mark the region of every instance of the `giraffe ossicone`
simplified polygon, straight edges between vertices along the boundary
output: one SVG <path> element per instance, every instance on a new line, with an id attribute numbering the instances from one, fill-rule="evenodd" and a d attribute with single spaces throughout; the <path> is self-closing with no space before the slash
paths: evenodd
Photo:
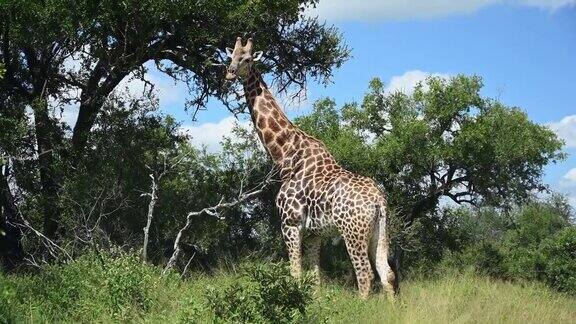
<path id="1" fill-rule="evenodd" d="M 322 234 L 335 228 L 343 238 L 355 271 L 360 295 L 365 298 L 369 295 L 374 277 L 372 265 L 377 269 L 384 290 L 393 297 L 395 286 L 395 275 L 388 263 L 388 255 L 389 247 L 386 228 L 387 212 L 385 196 L 372 179 L 352 173 L 339 165 L 323 143 L 309 135 L 290 122 L 269 90 L 253 63 L 262 56 L 261 52 L 255 57 L 252 52 L 253 42 L 250 37 L 244 46 L 239 36 L 233 49 L 226 49 L 231 60 L 225 79 L 232 80 L 239 78 L 243 84 L 246 98 L 254 126 L 267 152 L 280 171 L 282 184 L 276 200 L 281 216 L 281 228 L 284 241 L 287 247 L 292 275 L 300 278 L 302 271 L 302 249 L 304 245 L 308 264 L 319 278 L 319 257 Z"/>

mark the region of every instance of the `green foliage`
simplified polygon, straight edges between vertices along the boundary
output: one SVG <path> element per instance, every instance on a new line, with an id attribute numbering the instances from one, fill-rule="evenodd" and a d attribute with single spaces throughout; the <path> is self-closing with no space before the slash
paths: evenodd
<path id="1" fill-rule="evenodd" d="M 542 265 L 542 260 L 540 260 L 538 251 L 544 240 L 551 237 L 564 228 L 571 226 L 566 218 L 566 214 L 558 210 L 549 202 L 544 203 L 531 203 L 526 206 L 512 215 L 514 221 L 514 225 L 504 236 L 500 242 L 501 250 L 506 256 L 505 261 L 508 277 L 513 278 L 521 278 L 534 280 L 541 279 Z"/>
<path id="2" fill-rule="evenodd" d="M 500 250 L 492 243 L 488 242 L 480 242 L 482 243 L 472 245 L 465 249 L 461 252 L 453 254 L 448 254 L 442 262 L 440 268 L 444 270 L 449 269 L 458 269 L 461 271 L 470 268 L 474 269 L 477 273 L 490 276 L 496 278 L 505 278 L 507 275 L 507 270 L 504 264 L 504 256 Z"/>
<path id="3" fill-rule="evenodd" d="M 282 304 L 266 302 L 257 313 L 245 317 L 247 322 L 270 322 L 269 317 L 274 317 L 273 323 L 285 321 L 342 323 L 359 322 L 373 323 L 454 322 L 470 319 L 475 322 L 576 322 L 576 300 L 556 293 L 537 283 L 514 284 L 468 273 L 459 274 L 443 273 L 435 279 L 404 281 L 400 298 L 394 303 L 389 303 L 384 295 L 376 295 L 366 300 L 360 300 L 355 289 L 330 282 L 324 283 L 305 304 L 306 313 L 302 315 L 295 305 L 301 303 L 303 293 L 294 290 L 304 285 L 293 280 L 289 283 L 282 281 L 287 271 L 282 264 L 255 264 L 240 276 L 224 272 L 209 276 L 196 274 L 189 280 L 182 280 L 176 275 L 160 276 L 160 270 L 141 263 L 136 257 L 124 254 L 116 256 L 102 255 L 107 271 L 96 256 L 86 256 L 71 263 L 48 267 L 44 273 L 0 275 L 0 322 L 57 322 L 66 323 L 89 322 L 183 322 L 190 323 L 243 322 L 241 318 L 225 320 L 215 314 L 214 295 L 207 295 L 207 286 L 218 287 L 213 289 L 224 299 L 223 291 L 232 291 L 231 298 L 249 297 L 259 302 L 261 289 L 267 289 L 264 293 L 273 295 L 271 300 L 287 302 L 291 307 L 291 312 Z M 131 288 L 122 304 L 115 306 L 110 296 L 110 287 L 140 287 L 139 292 Z M 259 287 L 253 280 L 263 280 L 268 288 Z M 109 273 L 116 284 L 103 283 Z M 242 299 L 238 305 L 252 305 L 250 300 Z M 141 307 L 142 296 L 146 296 L 148 306 Z M 231 300 L 221 300 L 225 305 L 231 306 Z M 263 314 L 265 306 L 269 315 L 265 318 Z M 232 286 L 244 287 L 235 291 Z M 243 311 L 238 306 L 234 312 Z M 136 276 L 144 276 L 141 282 Z"/>
<path id="4" fill-rule="evenodd" d="M 553 236 L 542 242 L 540 249 L 540 264 L 542 267 L 542 279 L 548 284 L 555 289 L 576 295 L 576 226 L 570 226 L 558 232 Z"/>
<path id="5" fill-rule="evenodd" d="M 533 201 L 522 207 L 517 207 L 510 211 L 499 211 L 492 208 L 476 209 L 449 209 L 444 212 L 444 218 L 451 219 L 442 232 L 448 233 L 447 237 L 458 237 L 458 245 L 451 245 L 449 239 L 440 244 L 442 259 L 436 270 L 456 269 L 463 272 L 471 268 L 478 273 L 500 279 L 541 281 L 560 291 L 574 293 L 574 280 L 576 272 L 574 265 L 574 237 L 575 225 L 570 223 L 571 207 L 565 204 L 565 199 L 558 196 L 551 196 L 547 200 Z M 429 259 L 423 263 L 429 265 L 434 262 Z M 421 269 L 418 274 L 422 274 Z"/>
<path id="6" fill-rule="evenodd" d="M 66 97 L 65 90 L 72 88 L 78 89 L 83 99 L 88 97 L 96 99 L 92 111 L 83 109 L 80 120 L 82 131 L 90 132 L 83 124 L 92 124 L 85 116 L 93 120 L 105 99 L 121 80 L 132 73 L 141 78 L 144 71 L 143 64 L 149 61 L 157 62 L 162 71 L 177 79 L 188 83 L 192 96 L 190 106 L 204 106 L 209 95 L 235 107 L 238 103 L 227 100 L 232 88 L 224 83 L 221 67 L 210 65 L 211 59 L 224 60 L 215 51 L 215 47 L 222 49 L 231 45 L 237 36 L 254 36 L 258 47 L 267 50 L 267 56 L 274 60 L 264 59 L 260 68 L 279 77 L 288 72 L 291 77 L 286 83 L 295 80 L 303 84 L 309 76 L 321 82 L 328 82 L 334 70 L 349 58 L 349 51 L 343 43 L 341 36 L 335 28 L 303 15 L 305 8 L 315 5 L 318 0 L 261 1 L 248 1 L 244 0 L 199 2 L 194 0 L 95 1 L 53 0 L 46 1 L 9 0 L 0 4 L 0 21 L 10 28 L 10 32 L 0 35 L 5 46 L 0 49 L 0 61 L 10 63 L 7 77 L 16 87 L 0 83 L 2 91 L 39 96 L 41 92 L 60 98 Z M 64 63 L 72 54 L 80 62 L 80 71 Z M 37 74 L 34 68 L 42 64 L 43 75 Z M 20 57 L 38 57 L 33 63 Z M 118 74 L 111 70 L 122 70 Z M 75 130 L 74 137 L 80 136 Z M 195 54 L 189 55 L 192 48 Z"/>
<path id="7" fill-rule="evenodd" d="M 244 267 L 242 274 L 235 282 L 226 287 L 217 289 L 212 287 L 207 290 L 207 299 L 217 318 L 230 322 L 257 322 L 290 323 L 302 318 L 312 298 L 312 286 L 310 278 L 299 280 L 294 279 L 290 274 L 285 263 L 278 264 L 250 264 Z"/>
<path id="8" fill-rule="evenodd" d="M 161 289 L 157 281 L 159 273 L 156 269 L 142 265 L 140 260 L 133 255 L 120 254 L 116 256 L 104 255 L 100 258 L 93 255 L 86 255 L 70 264 L 48 266 L 38 274 L 25 275 L 12 279 L 5 277 L 1 277 L 2 284 L 1 303 L 5 320 L 11 320 L 22 319 L 22 314 L 27 314 L 32 318 L 41 317 L 59 321 L 64 320 L 88 321 L 103 315 L 115 320 L 124 320 L 142 312 L 148 311 L 152 304 L 153 289 Z"/>

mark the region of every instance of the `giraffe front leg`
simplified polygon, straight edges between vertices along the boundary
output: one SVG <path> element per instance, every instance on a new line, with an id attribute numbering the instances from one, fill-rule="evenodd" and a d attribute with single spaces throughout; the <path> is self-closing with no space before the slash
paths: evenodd
<path id="1" fill-rule="evenodd" d="M 290 263 L 291 276 L 300 279 L 302 271 L 301 266 L 301 230 L 299 225 L 290 225 L 285 220 L 282 224 L 282 231 L 284 240 L 286 245 Z"/>
<path id="2" fill-rule="evenodd" d="M 276 199 L 276 203 L 282 218 L 281 229 L 286 246 L 290 262 L 291 275 L 296 278 L 300 278 L 302 273 L 301 264 L 301 243 L 302 235 L 301 231 L 305 205 L 296 200 L 291 189 L 290 188 L 296 187 L 295 182 L 284 182 Z"/>
<path id="3" fill-rule="evenodd" d="M 322 237 L 318 236 L 311 236 L 304 241 L 305 251 L 304 255 L 307 263 L 307 268 L 310 270 L 317 285 L 321 284 L 320 258 L 320 253 Z"/>

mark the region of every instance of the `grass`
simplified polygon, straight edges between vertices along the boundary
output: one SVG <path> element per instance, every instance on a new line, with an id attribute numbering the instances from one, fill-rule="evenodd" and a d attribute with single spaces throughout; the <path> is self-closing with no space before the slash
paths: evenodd
<path id="1" fill-rule="evenodd" d="M 42 274 L 0 276 L 0 322 L 138 322 L 151 323 L 168 322 L 172 323 L 187 322 L 212 323 L 215 319 L 206 297 L 207 287 L 223 287 L 235 281 L 235 277 L 224 272 L 209 276 L 197 274 L 183 281 L 175 274 L 160 278 L 158 268 L 142 266 L 136 258 L 126 260 L 121 257 L 120 261 L 110 260 L 108 267 L 102 268 L 90 260 L 82 260 L 73 264 L 48 268 Z M 469 273 L 449 274 L 437 279 L 417 279 L 403 283 L 401 296 L 391 304 L 383 295 L 374 295 L 366 301 L 358 299 L 353 288 L 334 283 L 326 283 L 316 291 L 303 322 L 320 323 L 499 323 L 576 323 L 576 298 L 554 292 L 539 283 L 512 283 L 497 281 Z"/>
<path id="2" fill-rule="evenodd" d="M 451 275 L 435 280 L 417 280 L 404 283 L 401 295 L 395 303 L 390 303 L 382 296 L 377 296 L 365 301 L 358 300 L 353 291 L 337 286 L 329 286 L 322 289 L 316 302 L 315 310 L 311 312 L 317 321 L 322 320 L 332 323 L 348 323 L 352 322 L 373 323 L 576 323 L 576 299 L 556 293 L 540 284 L 515 284 L 496 281 L 468 273 Z"/>

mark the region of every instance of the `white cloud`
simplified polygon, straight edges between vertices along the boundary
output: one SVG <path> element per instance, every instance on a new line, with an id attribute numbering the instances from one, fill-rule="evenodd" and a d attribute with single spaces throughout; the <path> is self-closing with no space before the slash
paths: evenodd
<path id="1" fill-rule="evenodd" d="M 576 167 L 571 169 L 560 179 L 558 189 L 563 193 L 567 195 L 570 204 L 576 209 Z"/>
<path id="2" fill-rule="evenodd" d="M 244 127 L 250 127 L 249 121 L 240 121 L 232 116 L 229 116 L 216 123 L 206 123 L 196 126 L 192 126 L 190 125 L 181 127 L 182 131 L 183 132 L 191 137 L 190 142 L 197 147 L 206 146 L 209 152 L 216 152 L 220 151 L 221 147 L 220 143 L 224 136 L 230 136 L 233 128 L 237 123 Z"/>
<path id="3" fill-rule="evenodd" d="M 564 117 L 561 121 L 548 124 L 548 127 L 556 133 L 559 137 L 565 141 L 566 147 L 571 148 L 576 147 L 576 115 L 571 115 Z"/>
<path id="4" fill-rule="evenodd" d="M 437 76 L 443 78 L 450 78 L 450 75 L 446 74 L 438 73 L 432 73 L 426 72 L 419 70 L 412 70 L 408 71 L 401 75 L 392 77 L 387 85 L 384 90 L 387 93 L 391 93 L 399 91 L 408 94 L 412 93 L 419 82 L 425 81 L 427 77 L 432 76 Z"/>
<path id="5" fill-rule="evenodd" d="M 575 186 L 576 184 L 576 168 L 573 168 L 567 172 L 563 177 L 564 180 L 574 183 Z"/>
<path id="6" fill-rule="evenodd" d="M 576 195 L 574 196 L 572 196 L 568 197 L 568 201 L 570 205 L 574 208 L 576 208 Z"/>
<path id="7" fill-rule="evenodd" d="M 518 1 L 511 1 L 512 3 L 516 2 L 520 4 L 525 5 L 539 7 L 547 9 L 554 9 L 552 10 L 558 9 L 565 6 L 572 6 L 576 5 L 576 1 L 574 0 L 522 0 Z"/>
<path id="8" fill-rule="evenodd" d="M 319 3 L 317 8 L 309 10 L 308 15 L 315 16 L 331 21 L 348 21 L 352 20 L 359 21 L 396 20 L 410 19 L 433 18 L 452 15 L 472 13 L 481 8 L 491 5 L 501 3 L 515 5 L 523 5 L 543 8 L 544 9 L 554 10 L 566 6 L 572 6 L 576 4 L 576 0 L 364 0 L 360 1 L 342 0 L 324 0 Z"/>

